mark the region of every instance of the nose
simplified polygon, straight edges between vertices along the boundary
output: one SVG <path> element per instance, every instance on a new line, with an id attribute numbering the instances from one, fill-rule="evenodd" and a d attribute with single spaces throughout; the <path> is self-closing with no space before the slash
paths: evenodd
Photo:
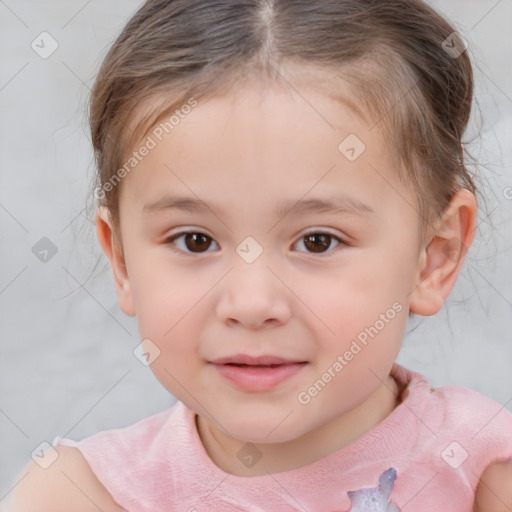
<path id="1" fill-rule="evenodd" d="M 249 329 L 258 329 L 268 327 L 274 327 L 285 324 L 291 316 L 291 306 L 289 301 L 291 293 L 279 278 L 276 271 L 268 267 L 265 262 L 257 261 L 250 264 L 243 262 L 236 265 L 221 283 L 220 295 L 217 307 L 217 317 L 228 326 L 240 325 Z"/>

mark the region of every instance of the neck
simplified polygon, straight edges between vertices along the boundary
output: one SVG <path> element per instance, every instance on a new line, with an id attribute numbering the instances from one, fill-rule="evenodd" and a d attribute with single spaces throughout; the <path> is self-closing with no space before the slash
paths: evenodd
<path id="1" fill-rule="evenodd" d="M 196 425 L 199 436 L 208 455 L 217 466 L 224 471 L 239 476 L 257 476 L 291 470 L 308 465 L 337 451 L 351 443 L 385 419 L 399 404 L 399 391 L 396 381 L 389 375 L 387 380 L 364 402 L 356 408 L 345 414 L 300 437 L 284 443 L 267 443 L 254 445 L 262 454 L 261 461 L 251 468 L 243 467 L 237 457 L 237 453 L 246 443 L 228 436 L 205 418 L 200 416 L 196 415 Z"/>

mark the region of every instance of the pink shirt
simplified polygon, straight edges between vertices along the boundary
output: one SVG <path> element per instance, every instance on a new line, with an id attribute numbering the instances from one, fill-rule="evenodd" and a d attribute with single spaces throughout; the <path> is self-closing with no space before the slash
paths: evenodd
<path id="1" fill-rule="evenodd" d="M 401 404 L 379 424 L 355 441 L 330 455 L 299 469 L 253 477 L 240 477 L 225 472 L 215 465 L 204 449 L 195 426 L 195 413 L 179 401 L 170 408 L 127 427 L 103 431 L 77 442 L 56 436 L 52 444 L 78 447 L 97 476 L 116 502 L 129 512 L 201 512 L 214 511 L 285 512 L 289 511 L 328 512 L 338 511 L 367 512 L 387 511 L 442 512 L 471 512 L 476 487 L 483 471 L 492 460 L 512 458 L 512 414 L 497 402 L 469 389 L 450 385 L 433 390 L 424 376 L 395 364 L 391 373 L 404 390 Z"/>

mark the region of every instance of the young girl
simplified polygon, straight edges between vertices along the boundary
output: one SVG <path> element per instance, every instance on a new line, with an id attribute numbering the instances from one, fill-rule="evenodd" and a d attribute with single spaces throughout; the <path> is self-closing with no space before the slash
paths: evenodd
<path id="1" fill-rule="evenodd" d="M 205 511 L 403 511 L 430 512 L 509 511 L 512 507 L 512 414 L 494 401 L 466 388 L 450 386 L 433 389 L 424 377 L 395 363 L 409 315 L 432 315 L 439 311 L 454 285 L 476 229 L 476 189 L 464 163 L 461 139 L 470 115 L 473 90 L 472 70 L 465 43 L 449 23 L 420 0 L 238 0 L 148 0 L 130 21 L 106 57 L 91 95 L 91 129 L 99 173 L 95 195 L 98 200 L 97 227 L 100 244 L 110 261 L 122 311 L 137 318 L 141 342 L 135 353 L 178 401 L 172 408 L 124 428 L 100 432 L 78 442 L 57 437 L 46 453 L 46 468 L 32 462 L 14 493 L 10 511 L 198 512 Z"/>

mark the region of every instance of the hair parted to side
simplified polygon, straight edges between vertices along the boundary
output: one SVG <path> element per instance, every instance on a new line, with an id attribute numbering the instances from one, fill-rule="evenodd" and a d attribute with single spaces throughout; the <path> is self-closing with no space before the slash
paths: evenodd
<path id="1" fill-rule="evenodd" d="M 456 30 L 422 0 L 147 0 L 130 20 L 105 57 L 91 93 L 89 119 L 98 174 L 94 186 L 103 190 L 99 205 L 109 208 L 115 239 L 120 242 L 119 196 L 122 185 L 104 187 L 125 163 L 129 154 L 151 129 L 193 98 L 199 102 L 228 93 L 246 83 L 277 81 L 290 73 L 350 105 L 369 125 L 381 129 L 395 155 L 399 177 L 417 193 L 422 219 L 422 229 L 446 208 L 456 190 L 466 188 L 475 193 L 476 187 L 464 163 L 464 149 L 461 139 L 470 117 L 473 94 L 473 74 L 470 59 L 466 51 L 454 59 L 441 45 Z M 349 87 L 349 99 L 343 92 Z"/>

